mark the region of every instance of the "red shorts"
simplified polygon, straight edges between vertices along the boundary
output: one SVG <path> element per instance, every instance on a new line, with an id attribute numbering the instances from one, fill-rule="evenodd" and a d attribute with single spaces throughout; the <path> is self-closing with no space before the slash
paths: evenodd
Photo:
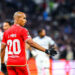
<path id="1" fill-rule="evenodd" d="M 7 67 L 8 75 L 30 75 L 29 72 L 28 68 L 27 67 L 27 66 L 23 67 Z"/>

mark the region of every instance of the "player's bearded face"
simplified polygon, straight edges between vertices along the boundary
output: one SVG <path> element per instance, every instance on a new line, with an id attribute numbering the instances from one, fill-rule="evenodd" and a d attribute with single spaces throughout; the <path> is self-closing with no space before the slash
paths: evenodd
<path id="1" fill-rule="evenodd" d="M 40 36 L 44 37 L 46 35 L 46 31 L 45 30 L 41 30 L 43 31 L 40 33 Z"/>
<path id="2" fill-rule="evenodd" d="M 4 31 L 8 29 L 10 26 L 8 23 L 4 23 L 3 26 Z"/>

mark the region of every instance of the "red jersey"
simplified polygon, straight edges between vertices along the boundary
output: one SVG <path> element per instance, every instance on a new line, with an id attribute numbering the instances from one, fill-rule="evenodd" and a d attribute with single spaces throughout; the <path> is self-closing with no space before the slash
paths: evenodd
<path id="1" fill-rule="evenodd" d="M 28 30 L 18 25 L 13 25 L 11 28 L 4 32 L 2 43 L 6 44 L 8 49 L 8 56 L 7 65 L 17 65 L 15 66 L 20 65 L 25 65 L 27 61 L 26 60 L 25 46 L 25 44 L 26 40 L 30 38 L 29 33 L 28 35 Z"/>

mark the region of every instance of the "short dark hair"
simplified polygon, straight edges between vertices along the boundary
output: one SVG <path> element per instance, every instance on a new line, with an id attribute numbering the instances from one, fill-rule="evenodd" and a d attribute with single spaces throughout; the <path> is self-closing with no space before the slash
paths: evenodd
<path id="1" fill-rule="evenodd" d="M 7 20 L 4 22 L 9 23 L 10 26 L 13 25 L 13 21 Z"/>
<path id="2" fill-rule="evenodd" d="M 38 28 L 38 34 L 40 34 L 44 28 L 40 28 L 39 30 Z"/>

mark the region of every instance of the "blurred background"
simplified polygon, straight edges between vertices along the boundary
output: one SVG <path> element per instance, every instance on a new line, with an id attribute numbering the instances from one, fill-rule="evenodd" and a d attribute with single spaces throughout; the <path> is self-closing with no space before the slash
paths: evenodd
<path id="1" fill-rule="evenodd" d="M 5 20 L 9 20 L 13 21 L 13 16 L 14 12 L 19 11 L 25 12 L 27 15 L 27 20 L 28 20 L 26 25 L 25 26 L 29 31 L 31 36 L 33 37 L 37 36 L 37 32 L 39 28 L 45 28 L 48 36 L 52 37 L 52 38 L 56 43 L 59 49 L 59 53 L 60 52 L 58 56 L 51 58 L 53 60 L 49 60 L 52 61 L 52 67 L 50 67 L 50 74 L 53 75 L 73 75 L 75 74 L 74 69 L 75 71 L 74 67 L 75 68 L 74 66 L 75 62 L 74 63 L 75 57 L 75 1 L 73 0 L 14 0 L 16 1 L 12 0 L 0 0 L 0 33 L 3 32 L 3 27 L 2 29 L 3 23 Z M 30 52 L 28 51 L 27 53 L 29 54 L 28 58 L 28 62 L 30 67 L 31 73 L 35 71 L 36 72 L 35 66 L 33 69 L 32 66 L 35 62 L 35 61 L 32 56 Z M 62 65 L 63 66 L 59 66 L 60 65 L 58 64 Z M 33 74 L 31 75 L 35 75 L 37 74 Z M 61 71 L 59 70 L 60 68 L 61 70 Z M 1 40 L 1 36 L 0 38 Z M 57 66 L 55 65 L 59 65 Z"/>

